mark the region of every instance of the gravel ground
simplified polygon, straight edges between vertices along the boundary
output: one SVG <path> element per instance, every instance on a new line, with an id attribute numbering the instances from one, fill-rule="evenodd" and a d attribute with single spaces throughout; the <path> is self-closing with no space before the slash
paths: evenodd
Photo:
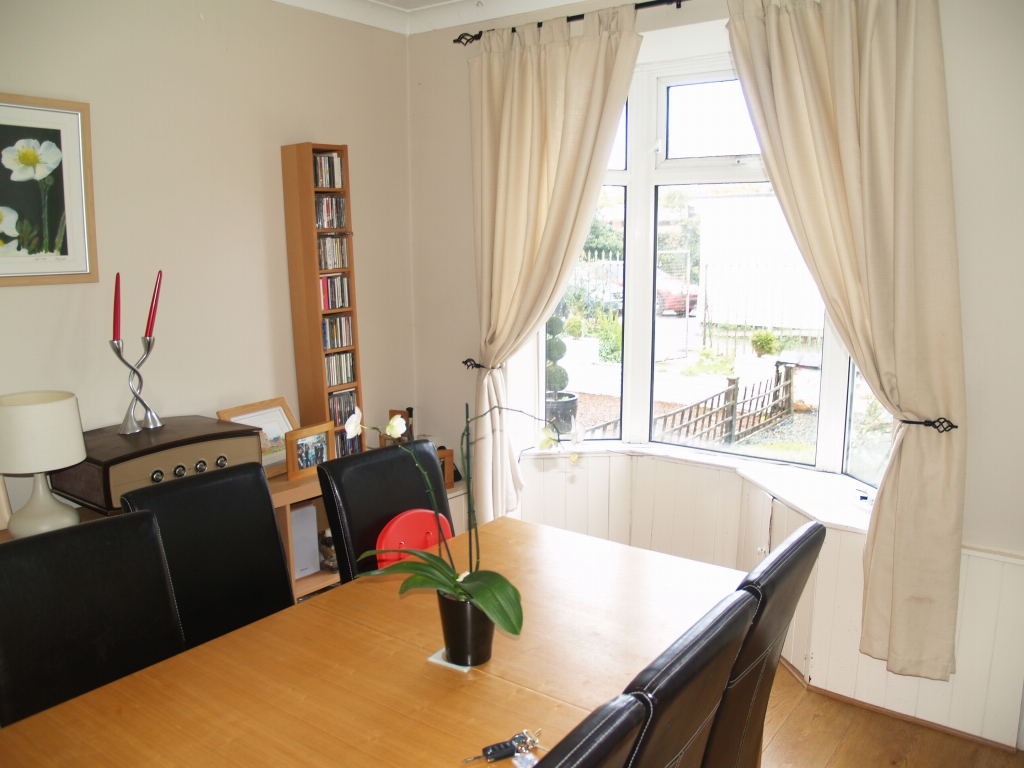
<path id="1" fill-rule="evenodd" d="M 579 403 L 576 418 L 589 428 L 615 419 L 620 418 L 620 397 L 579 393 Z M 655 401 L 655 414 L 659 415 L 683 407 L 681 404 Z"/>
<path id="2" fill-rule="evenodd" d="M 816 441 L 817 431 L 817 411 L 810 411 L 805 413 L 796 413 L 789 419 L 742 440 L 740 444 L 749 445 L 762 445 L 772 443 L 796 443 L 814 445 Z"/>

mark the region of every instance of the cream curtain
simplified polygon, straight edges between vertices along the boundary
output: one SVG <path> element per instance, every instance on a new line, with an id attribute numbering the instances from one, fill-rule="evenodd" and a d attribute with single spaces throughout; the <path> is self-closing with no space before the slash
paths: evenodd
<path id="1" fill-rule="evenodd" d="M 480 54 L 470 60 L 475 227 L 481 346 L 476 402 L 477 414 L 507 402 L 504 363 L 534 334 L 552 313 L 576 263 L 593 216 L 620 114 L 625 103 L 642 37 L 634 31 L 635 8 L 631 5 L 585 14 L 583 35 L 570 38 L 566 18 L 521 27 L 484 32 Z M 483 522 L 516 509 L 522 487 L 515 455 L 505 429 L 506 413 L 498 410 L 477 422 L 472 456 L 473 490 L 478 519 Z"/>
<path id="2" fill-rule="evenodd" d="M 876 497 L 864 557 L 865 579 L 861 652 L 886 661 L 891 672 L 944 680 L 955 670 L 954 658 L 966 453 L 966 411 L 957 254 L 943 57 L 936 0 L 729 0 L 729 33 L 736 64 L 773 186 L 840 336 L 878 399 L 900 422 L 948 419 L 960 428 L 943 433 L 922 425 L 897 424 L 890 461 Z"/>

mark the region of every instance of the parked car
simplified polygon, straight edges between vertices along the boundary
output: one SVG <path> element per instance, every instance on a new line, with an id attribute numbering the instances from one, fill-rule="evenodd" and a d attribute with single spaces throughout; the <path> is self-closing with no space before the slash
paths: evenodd
<path id="1" fill-rule="evenodd" d="M 660 315 L 668 311 L 673 311 L 681 315 L 689 314 L 695 309 L 698 299 L 696 288 L 687 282 L 673 276 L 661 269 L 656 269 L 656 314 Z"/>

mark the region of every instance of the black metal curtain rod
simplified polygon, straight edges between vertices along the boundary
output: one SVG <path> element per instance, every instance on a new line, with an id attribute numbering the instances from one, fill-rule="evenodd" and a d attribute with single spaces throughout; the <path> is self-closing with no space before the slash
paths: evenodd
<path id="1" fill-rule="evenodd" d="M 659 6 L 674 5 L 678 10 L 684 0 L 646 0 L 643 2 L 639 2 L 634 5 L 635 10 Z M 483 32 L 482 30 L 474 35 L 467 33 L 463 33 L 453 40 L 453 43 L 459 44 L 460 43 L 465 46 L 482 38 Z M 584 14 L 579 14 L 567 17 L 568 22 L 580 21 L 584 19 Z M 544 22 L 537 22 L 537 27 L 542 27 Z M 517 31 L 514 26 L 511 30 L 513 34 Z"/>

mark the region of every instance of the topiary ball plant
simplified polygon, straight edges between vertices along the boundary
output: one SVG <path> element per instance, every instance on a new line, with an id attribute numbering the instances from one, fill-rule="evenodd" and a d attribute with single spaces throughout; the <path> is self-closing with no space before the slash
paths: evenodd
<path id="1" fill-rule="evenodd" d="M 561 335 L 564 330 L 564 322 L 559 316 L 553 316 L 547 321 L 546 328 L 547 337 L 546 342 L 546 387 L 549 392 L 561 392 L 567 388 L 569 379 L 568 372 L 561 366 L 557 362 L 564 358 L 567 350 L 566 345 Z"/>
<path id="2" fill-rule="evenodd" d="M 564 328 L 565 333 L 566 333 L 574 339 L 579 339 L 582 335 L 583 326 L 581 318 L 577 315 L 572 315 L 565 321 Z"/>

